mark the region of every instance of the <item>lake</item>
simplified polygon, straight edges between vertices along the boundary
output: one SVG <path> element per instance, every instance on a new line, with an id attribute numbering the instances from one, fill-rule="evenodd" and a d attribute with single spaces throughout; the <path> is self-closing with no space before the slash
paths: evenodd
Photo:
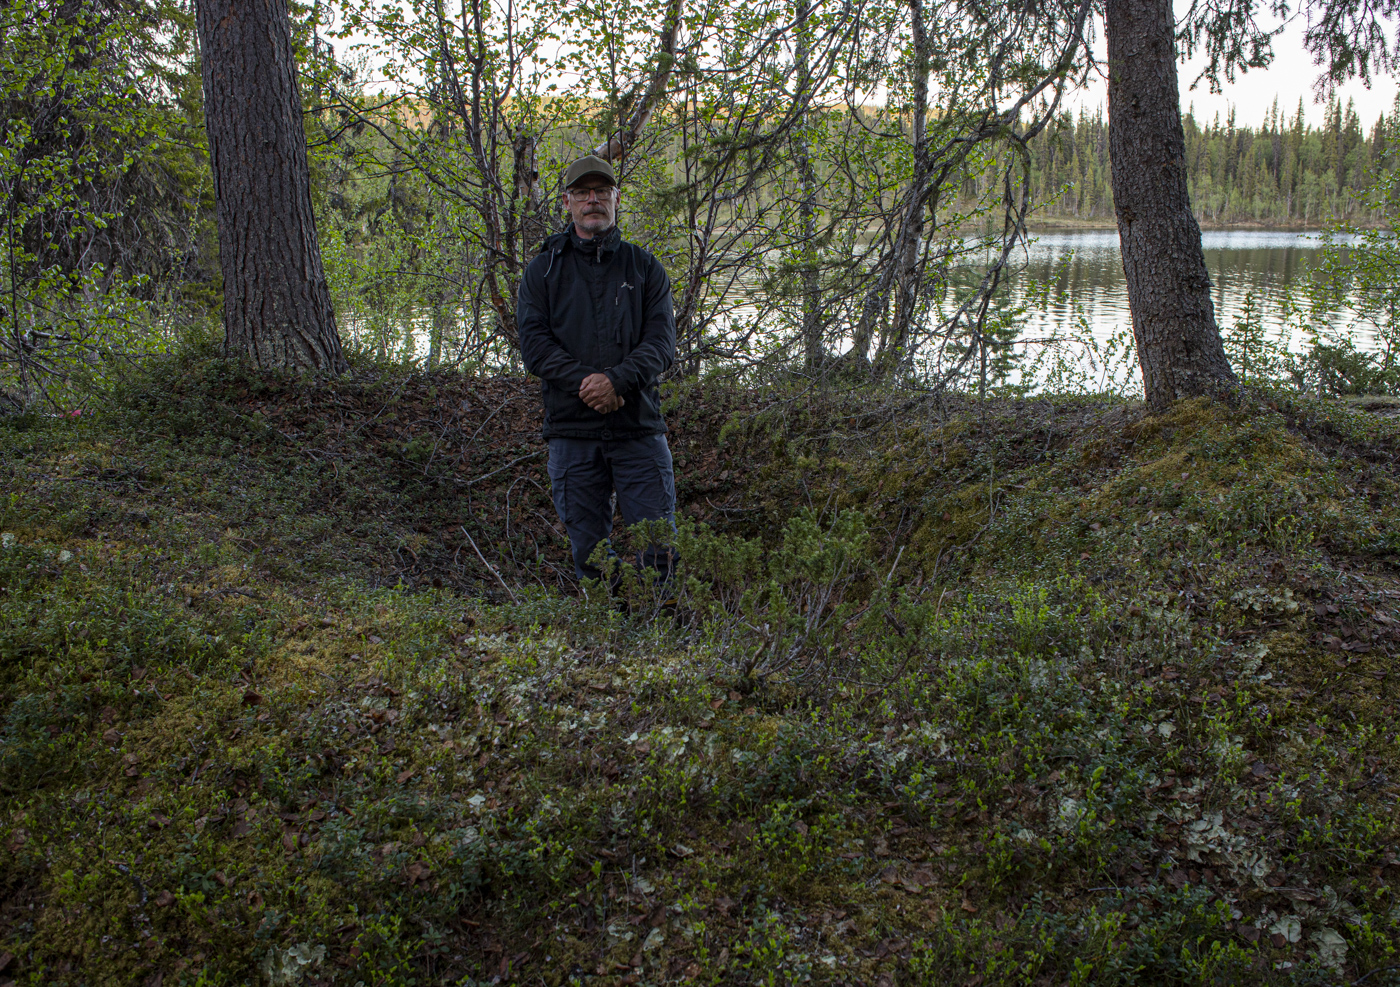
<path id="1" fill-rule="evenodd" d="M 1072 350 L 1090 338 L 1097 351 L 1082 364 L 1075 383 L 1079 386 L 1117 386 L 1137 387 L 1135 359 L 1120 344 L 1130 337 L 1132 324 L 1116 229 L 1044 233 L 1036 235 L 1015 260 L 1018 271 L 1005 296 L 1008 305 L 1024 307 L 1022 341 L 1080 340 L 1061 349 Z M 1282 301 L 1289 286 L 1299 286 L 1321 250 L 1320 233 L 1255 230 L 1203 231 L 1203 248 L 1212 283 L 1216 318 L 1223 331 L 1231 328 L 1242 315 L 1251 293 L 1258 319 L 1272 335 L 1286 337 L 1290 348 L 1298 349 L 1303 342 L 1295 319 L 1287 318 Z M 1333 315 L 1333 328 L 1346 329 L 1350 313 L 1345 308 Z M 1032 284 L 1048 285 L 1050 290 L 1031 295 Z M 1028 347 L 1028 357 L 1038 351 L 1034 344 Z M 1365 348 L 1370 337 L 1357 341 Z"/>
<path id="2" fill-rule="evenodd" d="M 1102 389 L 1139 387 L 1135 357 L 1120 344 L 1131 334 L 1131 319 L 1116 229 L 1041 233 L 1012 261 L 1019 271 L 1002 294 L 1007 304 L 1024 307 L 1022 341 L 1075 339 L 1056 348 L 1079 367 L 1073 378 L 1060 381 L 1063 386 Z M 1256 230 L 1204 231 L 1203 248 L 1213 287 L 1216 318 L 1223 331 L 1230 329 L 1241 315 L 1251 292 L 1262 324 L 1276 334 L 1287 329 L 1281 303 L 1286 288 L 1299 284 L 1321 250 L 1320 234 Z M 406 359 L 423 359 L 427 351 L 427 318 L 398 329 L 390 349 L 401 351 Z M 1023 365 L 1033 377 L 1046 377 L 1049 359 L 1043 358 L 1046 347 L 1033 345 L 1026 349 L 1031 362 Z M 1349 314 L 1345 309 L 1334 316 L 1334 328 L 1345 329 Z M 1032 283 L 1050 284 L 1050 290 L 1027 298 Z M 1290 335 L 1290 348 L 1298 349 L 1303 341 L 1296 329 Z M 741 303 L 732 314 L 743 316 L 752 310 Z M 1030 366 L 1037 354 L 1043 356 L 1039 367 Z M 1367 337 L 1357 340 L 1364 348 L 1371 341 Z M 973 265 L 963 269 L 973 277 Z"/>
<path id="3" fill-rule="evenodd" d="M 1028 334 L 1054 336 L 1082 313 L 1096 337 L 1104 337 L 1132 325 L 1116 230 L 1088 231 L 1038 234 L 1020 258 L 1024 277 L 1054 284 L 1048 304 L 1029 311 Z M 1213 287 L 1216 319 L 1223 329 L 1233 325 L 1244 309 L 1246 296 L 1252 292 L 1265 324 L 1276 329 L 1283 325 L 1280 304 L 1285 288 L 1298 284 L 1321 250 L 1320 234 L 1253 230 L 1204 231 L 1201 239 Z M 1024 298 L 1024 280 L 1012 288 L 1018 302 Z"/>

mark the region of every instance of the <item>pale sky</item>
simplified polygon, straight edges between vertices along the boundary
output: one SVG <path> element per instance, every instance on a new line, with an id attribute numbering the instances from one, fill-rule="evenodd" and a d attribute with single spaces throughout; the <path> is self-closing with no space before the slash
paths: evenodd
<path id="1" fill-rule="evenodd" d="M 1189 86 L 1204 64 L 1203 57 L 1178 66 L 1182 111 L 1193 107 L 1197 121 L 1208 123 L 1218 112 L 1223 122 L 1232 104 L 1236 108 L 1236 124 L 1259 127 L 1277 96 L 1281 110 L 1291 119 L 1301 97 L 1304 102 L 1306 119 L 1313 125 L 1320 124 L 1325 105 L 1314 102 L 1313 83 L 1320 72 L 1302 46 L 1304 21 L 1297 17 L 1274 42 L 1274 61 L 1268 69 L 1238 74 L 1233 84 L 1224 83 L 1222 94 L 1213 95 L 1204 80 L 1193 91 Z M 1398 82 L 1390 76 L 1381 75 L 1373 78 L 1369 91 L 1357 80 L 1338 88 L 1338 95 L 1344 107 L 1348 98 L 1353 99 L 1364 131 L 1368 131 L 1381 113 L 1392 113 Z M 1081 105 L 1091 110 L 1106 106 L 1104 81 L 1101 76 L 1087 88 L 1067 97 L 1067 106 L 1076 112 Z M 349 55 L 351 44 L 366 40 L 361 36 L 336 43 L 342 56 Z M 1105 53 L 1102 26 L 1099 22 L 1095 46 L 1102 62 Z M 1175 0 L 1178 17 L 1188 8 L 1191 0 Z"/>
<path id="2" fill-rule="evenodd" d="M 1221 95 L 1212 95 L 1204 80 L 1193 91 L 1188 88 L 1206 61 L 1202 57 L 1178 66 L 1183 112 L 1193 105 L 1197 121 L 1209 122 L 1218 111 L 1223 122 L 1232 104 L 1236 108 L 1236 124 L 1257 127 L 1264 121 L 1276 95 L 1281 108 L 1290 118 L 1296 110 L 1300 96 L 1304 100 L 1305 119 L 1314 125 L 1320 124 L 1325 105 L 1314 102 L 1313 84 L 1319 72 L 1301 43 L 1305 24 L 1300 18 L 1292 23 L 1274 42 L 1274 61 L 1268 69 L 1251 71 L 1237 76 L 1234 84 L 1224 83 Z M 1368 131 L 1380 114 L 1392 112 L 1397 86 L 1395 78 L 1383 75 L 1374 77 L 1369 91 L 1358 80 L 1338 88 L 1338 96 L 1344 107 L 1348 98 L 1353 99 L 1364 130 Z M 1101 79 L 1069 104 L 1076 109 L 1081 105 L 1091 108 L 1106 105 L 1104 83 Z M 1100 29 L 1096 45 L 1100 53 L 1104 51 L 1102 33 Z M 1176 0 L 1178 16 L 1190 5 Z"/>

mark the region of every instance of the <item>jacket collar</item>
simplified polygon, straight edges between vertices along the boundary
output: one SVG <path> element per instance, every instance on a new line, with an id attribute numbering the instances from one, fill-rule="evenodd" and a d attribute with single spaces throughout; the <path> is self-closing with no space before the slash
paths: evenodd
<path id="1" fill-rule="evenodd" d="M 573 223 L 570 223 L 565 231 L 567 238 L 571 243 L 574 249 L 582 252 L 585 256 L 594 255 L 596 259 L 601 260 L 615 252 L 621 244 L 621 236 L 619 227 L 615 225 L 604 233 L 587 240 L 578 236 Z"/>

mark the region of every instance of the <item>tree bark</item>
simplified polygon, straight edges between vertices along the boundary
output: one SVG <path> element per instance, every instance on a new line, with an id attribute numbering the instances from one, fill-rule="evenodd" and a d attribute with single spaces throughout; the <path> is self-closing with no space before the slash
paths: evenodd
<path id="1" fill-rule="evenodd" d="M 802 334 L 805 368 L 810 373 L 816 373 L 825 361 L 820 274 L 818 267 L 817 230 L 817 175 L 811 160 L 808 112 L 804 109 L 794 130 L 793 157 L 799 185 L 798 216 L 800 243 L 800 287 L 802 307 Z M 798 75 L 796 90 L 804 101 L 810 100 L 811 69 L 809 62 L 810 29 L 808 25 L 813 6 L 806 0 L 799 0 L 795 29 L 795 69 Z"/>
<path id="2" fill-rule="evenodd" d="M 874 363 L 877 377 L 889 378 L 909 359 L 918 304 L 920 247 L 924 233 L 925 194 L 931 171 L 927 129 L 932 43 L 925 26 L 923 0 L 908 0 L 911 29 L 910 70 L 912 90 L 911 131 L 913 170 L 903 202 L 895 251 L 895 303 L 892 322 L 887 335 L 883 335 Z"/>
<path id="3" fill-rule="evenodd" d="M 221 270 L 224 278 L 225 349 L 228 356 L 245 356 L 259 367 L 291 367 L 339 372 L 347 369 L 323 270 L 311 200 L 308 160 L 286 0 L 197 0 L 197 25 L 201 54 L 206 126 L 216 198 Z"/>
<path id="4" fill-rule="evenodd" d="M 640 95 L 626 123 L 622 125 L 616 135 L 601 143 L 591 152 L 612 162 L 626 154 L 639 139 L 664 95 L 676 59 L 678 35 L 681 24 L 683 0 L 669 0 L 666 15 L 659 33 L 659 51 L 657 64 L 645 92 Z"/>
<path id="5" fill-rule="evenodd" d="M 1188 202 L 1184 133 L 1180 117 L 1172 0 L 1106 0 L 1105 17 L 1109 70 L 1109 136 L 1114 200 L 1130 308 L 1147 404 L 1160 412 L 1177 399 L 1222 391 L 1237 382 L 1226 357 L 1214 315 L 1210 281 L 1203 254 L 1200 230 Z"/>

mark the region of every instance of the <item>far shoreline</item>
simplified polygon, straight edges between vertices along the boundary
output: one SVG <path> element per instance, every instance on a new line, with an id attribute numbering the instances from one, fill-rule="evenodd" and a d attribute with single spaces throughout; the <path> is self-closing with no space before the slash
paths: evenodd
<path id="1" fill-rule="evenodd" d="M 1031 234 L 1094 232 L 1116 231 L 1117 226 L 1114 220 L 1072 218 L 1068 217 L 1042 217 L 1027 223 L 1027 230 Z M 1290 233 L 1301 234 L 1320 234 L 1327 231 L 1317 224 L 1300 224 L 1280 225 L 1257 223 L 1219 223 L 1197 220 L 1202 232 L 1234 231 Z M 1362 230 L 1383 228 L 1382 224 L 1357 224 L 1356 228 Z"/>

